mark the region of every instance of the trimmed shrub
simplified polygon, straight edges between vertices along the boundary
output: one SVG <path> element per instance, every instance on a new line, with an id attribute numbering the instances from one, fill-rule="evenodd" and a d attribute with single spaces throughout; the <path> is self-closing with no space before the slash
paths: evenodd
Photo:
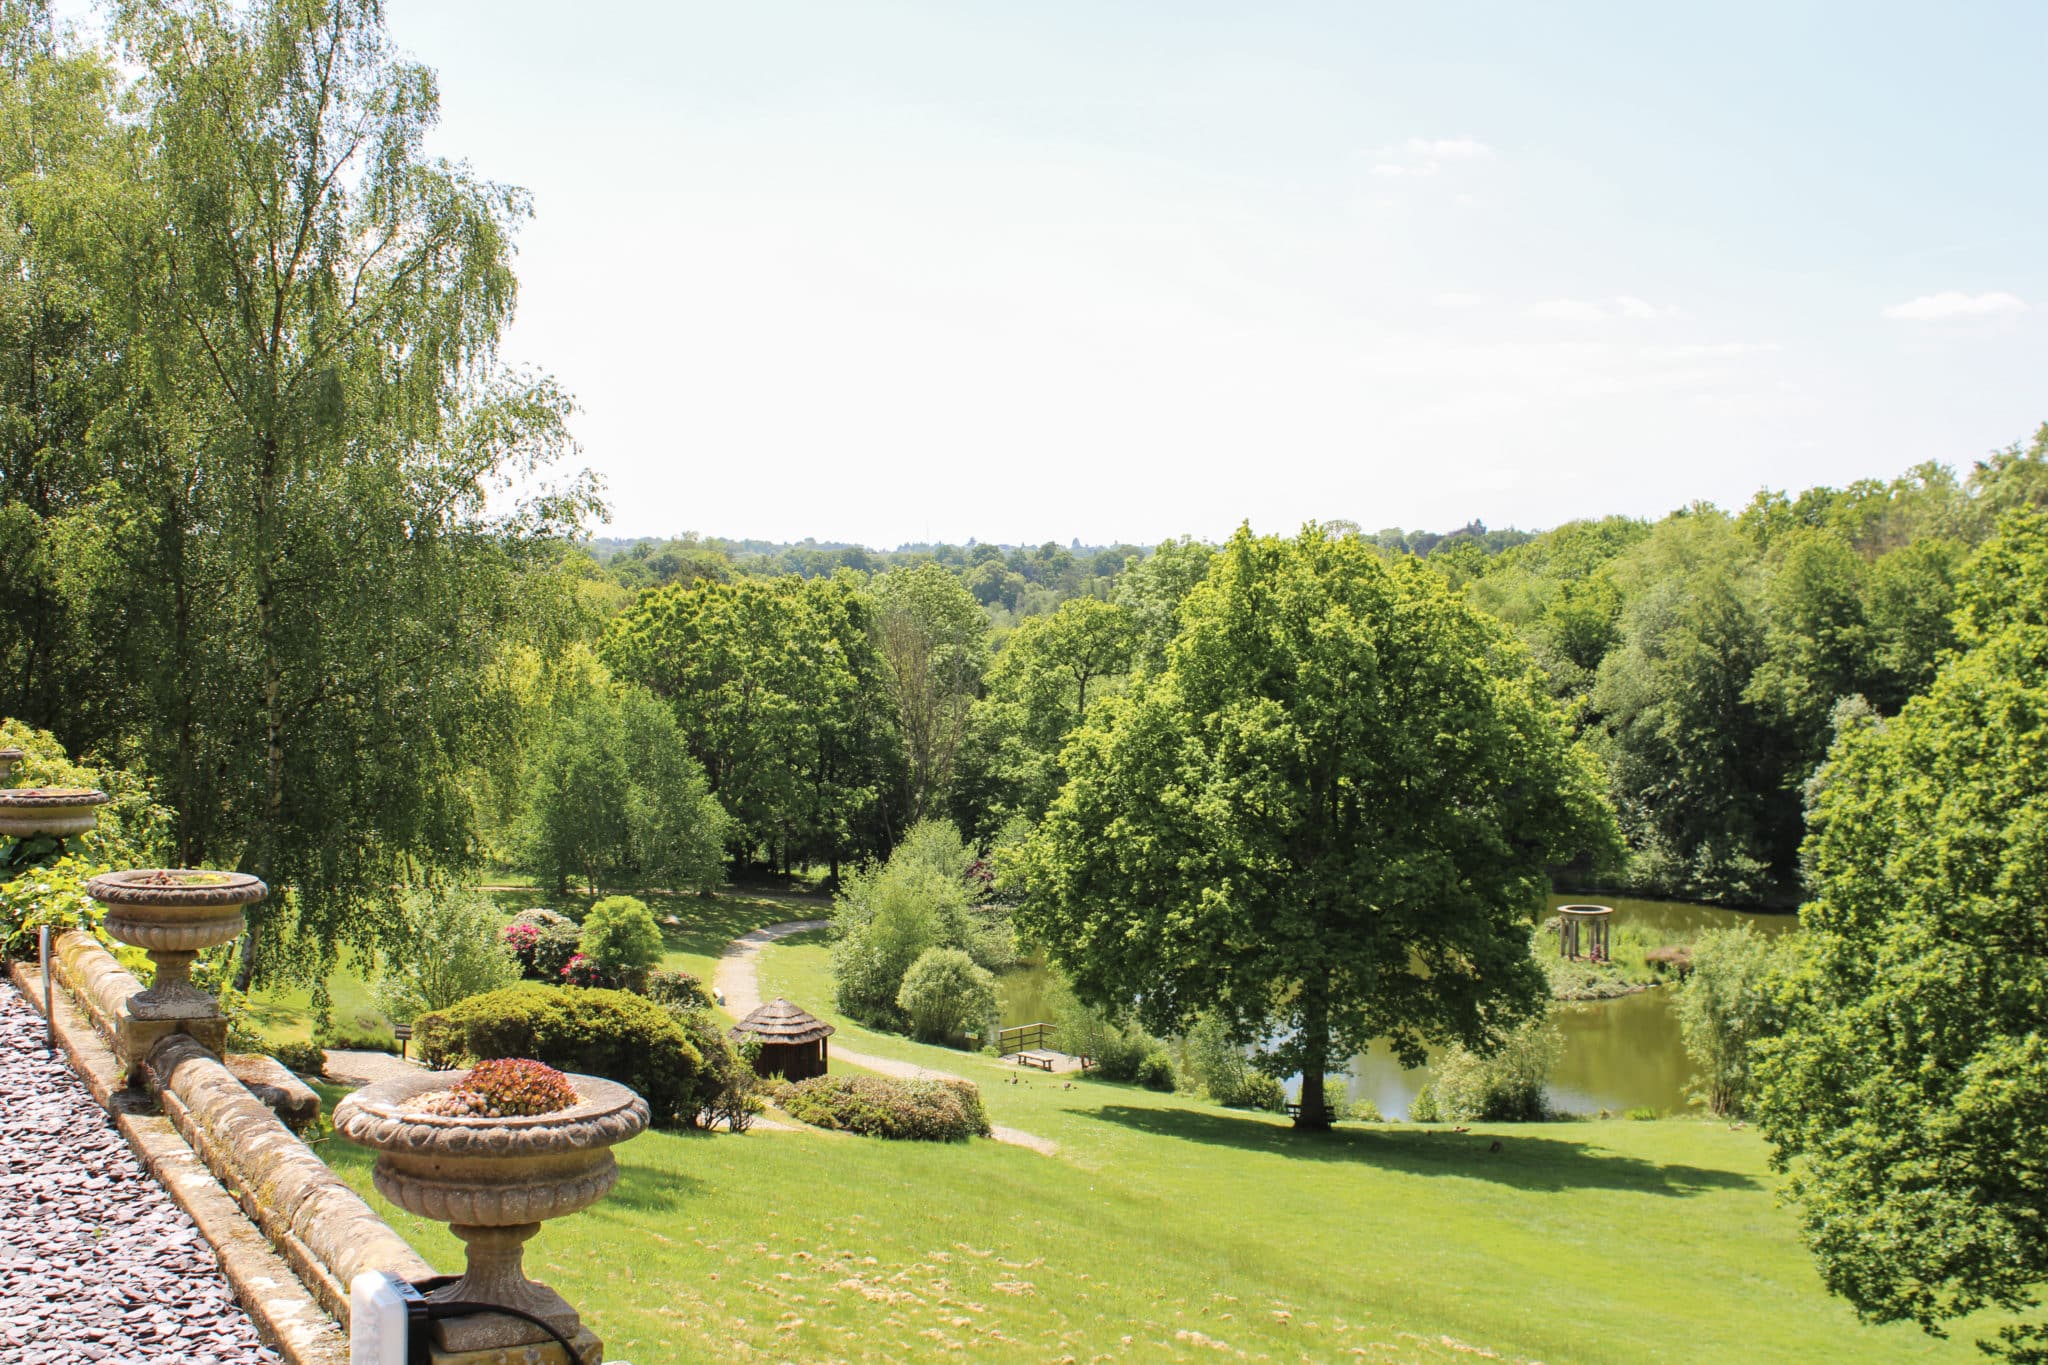
<path id="1" fill-rule="evenodd" d="M 1134 1078 L 1144 1088 L 1168 1093 L 1176 1088 L 1176 1079 L 1170 1055 L 1161 1049 L 1148 1052 L 1138 1064 Z"/>
<path id="2" fill-rule="evenodd" d="M 542 926 L 532 951 L 531 970 L 534 979 L 552 983 L 560 981 L 562 969 L 580 950 L 582 930 L 572 922 L 565 922 Z"/>
<path id="3" fill-rule="evenodd" d="M 580 950 L 594 961 L 604 978 L 632 990 L 643 990 L 648 973 L 659 963 L 664 947 L 659 926 L 645 903 L 632 896 L 610 896 L 595 903 L 584 919 Z"/>
<path id="4" fill-rule="evenodd" d="M 269 1044 L 268 1055 L 290 1070 L 301 1075 L 317 1077 L 323 1075 L 325 1066 L 324 1050 L 315 1042 L 291 1040 Z"/>
<path id="5" fill-rule="evenodd" d="M 904 1079 L 862 1075 L 825 1075 L 778 1087 L 774 1093 L 779 1105 L 793 1117 L 820 1128 L 894 1139 L 949 1141 L 989 1135 L 992 1131 L 977 1089 L 971 1082 Z"/>
<path id="6" fill-rule="evenodd" d="M 905 974 L 896 1000 L 915 1036 L 930 1041 L 942 1041 L 963 1033 L 971 1038 L 983 1036 L 999 1010 L 994 975 L 976 964 L 965 951 L 955 948 L 931 948 L 920 955 Z"/>
<path id="7" fill-rule="evenodd" d="M 1549 1115 L 1542 1091 L 1549 1072 L 1562 1049 L 1562 1036 L 1547 1018 L 1529 1020 L 1505 1037 L 1494 1051 L 1481 1055 L 1456 1045 L 1439 1058 L 1429 1090 L 1436 1117 L 1449 1122 L 1541 1120 Z"/>
<path id="8" fill-rule="evenodd" d="M 670 1013 L 703 1058 L 703 1065 L 695 1080 L 687 1120 L 692 1126 L 710 1130 L 723 1120 L 733 1133 L 744 1132 L 763 1108 L 762 1085 L 753 1065 L 760 1043 L 752 1037 L 736 1048 L 717 1019 L 702 1009 L 667 1004 Z"/>
<path id="9" fill-rule="evenodd" d="M 379 1052 L 395 1054 L 401 1051 L 398 1042 L 389 1025 L 369 1017 L 358 1016 L 353 1022 L 331 1022 L 314 1029 L 314 1044 L 324 1049 Z"/>
<path id="10" fill-rule="evenodd" d="M 651 1001 L 669 1008 L 686 1011 L 697 1011 L 711 1007 L 716 1002 L 709 989 L 695 974 L 678 969 L 657 969 L 649 974 L 644 992 Z"/>
<path id="11" fill-rule="evenodd" d="M 618 991 L 522 985 L 474 997 L 444 1011 L 423 1015 L 414 1025 L 421 1058 L 436 1066 L 468 1066 L 493 1058 L 531 1058 L 563 1071 L 593 1074 L 633 1088 L 647 1101 L 656 1125 L 686 1125 L 694 1115 L 697 1079 L 705 1061 L 670 1012 L 637 995 Z"/>
<path id="12" fill-rule="evenodd" d="M 1221 1103 L 1229 1107 L 1268 1112 L 1282 1112 L 1286 1103 L 1286 1089 L 1278 1079 L 1263 1073 L 1247 1070 L 1227 1095 L 1213 1095 Z"/>

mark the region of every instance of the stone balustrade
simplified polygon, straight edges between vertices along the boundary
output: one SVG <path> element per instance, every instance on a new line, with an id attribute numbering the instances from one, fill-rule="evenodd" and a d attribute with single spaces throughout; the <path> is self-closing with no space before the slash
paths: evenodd
<path id="1" fill-rule="evenodd" d="M 54 956 L 58 978 L 124 1064 L 129 1079 L 152 1092 L 180 1134 L 330 1314 L 345 1322 L 350 1283 L 363 1270 L 378 1270 L 408 1281 L 433 1276 L 433 1269 L 264 1105 L 193 1032 L 219 1024 L 218 1042 L 224 1041 L 225 1020 L 136 1020 L 127 1005 L 144 987 L 96 939 L 74 930 L 59 937 Z"/>

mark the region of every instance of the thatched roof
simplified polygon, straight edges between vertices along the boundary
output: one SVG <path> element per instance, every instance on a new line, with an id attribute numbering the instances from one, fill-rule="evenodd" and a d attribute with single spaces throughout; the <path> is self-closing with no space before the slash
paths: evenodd
<path id="1" fill-rule="evenodd" d="M 730 1032 L 736 1040 L 752 1035 L 766 1044 L 801 1044 L 825 1038 L 835 1031 L 834 1026 L 821 1022 L 784 998 L 778 998 L 758 1007 L 733 1027 Z"/>

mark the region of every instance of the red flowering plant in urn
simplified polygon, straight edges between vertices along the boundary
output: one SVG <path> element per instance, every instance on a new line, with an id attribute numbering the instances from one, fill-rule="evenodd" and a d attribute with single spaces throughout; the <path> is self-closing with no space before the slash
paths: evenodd
<path id="1" fill-rule="evenodd" d="M 599 1200 L 617 1181 L 617 1168 L 609 1148 L 642 1132 L 651 1117 L 646 1102 L 630 1089 L 602 1078 L 561 1072 L 534 1060 L 499 1059 L 480 1062 L 466 1073 L 423 1072 L 374 1083 L 346 1097 L 333 1113 L 336 1134 L 378 1153 L 372 1180 L 384 1197 L 417 1216 L 446 1221 L 467 1246 L 467 1266 L 462 1278 L 429 1294 L 429 1301 L 496 1305 L 538 1319 L 594 1359 L 596 1340 L 583 1331 L 578 1313 L 552 1289 L 525 1278 L 522 1247 L 544 1220 L 576 1212 Z M 543 1342 L 549 1333 L 524 1317 L 487 1313 L 436 1321 L 435 1338 L 445 1352 L 493 1351 Z"/>

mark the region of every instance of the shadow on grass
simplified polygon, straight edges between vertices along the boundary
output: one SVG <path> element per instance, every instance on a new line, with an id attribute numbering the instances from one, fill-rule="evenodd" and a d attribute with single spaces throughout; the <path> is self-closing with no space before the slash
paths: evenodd
<path id="1" fill-rule="evenodd" d="M 671 1213 L 694 1201 L 700 1204 L 710 1189 L 706 1181 L 669 1170 L 631 1166 L 621 1163 L 619 1181 L 607 1195 L 587 1212 L 608 1221 L 635 1221 L 631 1215 Z M 608 1210 L 623 1216 L 611 1217 Z"/>
<path id="2" fill-rule="evenodd" d="M 1603 1189 L 1681 1198 L 1714 1190 L 1744 1190 L 1762 1188 L 1758 1180 L 1736 1172 L 1683 1165 L 1664 1165 L 1610 1152 L 1566 1136 L 1570 1129 L 1561 1125 L 1531 1125 L 1520 1131 L 1458 1134 L 1447 1131 L 1342 1129 L 1320 1134 L 1302 1133 L 1270 1122 L 1197 1110 L 1143 1108 L 1113 1104 L 1074 1114 L 1158 1137 L 1229 1147 L 1297 1160 L 1348 1163 L 1410 1174 L 1462 1176 L 1496 1182 L 1531 1192 Z M 1497 1138 L 1502 1150 L 1489 1150 Z"/>

